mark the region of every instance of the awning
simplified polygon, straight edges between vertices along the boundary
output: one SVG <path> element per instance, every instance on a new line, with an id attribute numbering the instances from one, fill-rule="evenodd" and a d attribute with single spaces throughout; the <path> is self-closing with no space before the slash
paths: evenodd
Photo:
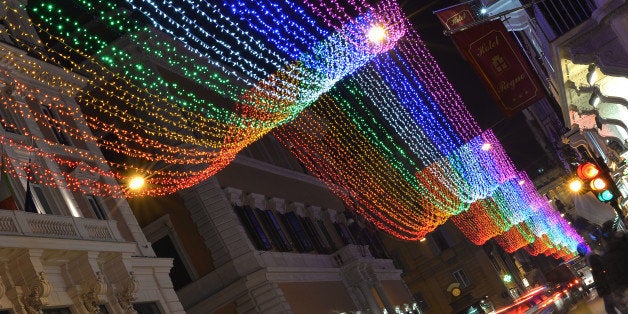
<path id="1" fill-rule="evenodd" d="M 592 192 L 589 192 L 585 194 L 574 194 L 573 198 L 575 210 L 575 214 L 584 218 L 590 222 L 601 226 L 604 222 L 615 219 L 616 214 L 615 209 L 608 204 L 600 202 Z"/>

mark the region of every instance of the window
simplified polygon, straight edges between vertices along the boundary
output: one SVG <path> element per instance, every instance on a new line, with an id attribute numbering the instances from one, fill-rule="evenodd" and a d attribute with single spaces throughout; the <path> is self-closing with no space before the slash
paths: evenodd
<path id="1" fill-rule="evenodd" d="M 272 244 L 265 233 L 256 216 L 252 209 L 248 206 L 238 206 L 234 205 L 234 209 L 236 213 L 240 219 L 251 239 L 253 243 L 258 250 L 269 250 L 272 248 Z"/>
<path id="2" fill-rule="evenodd" d="M 302 217 L 302 222 L 305 229 L 311 240 L 312 238 L 315 249 L 320 253 L 326 254 L 331 253 L 331 248 L 321 237 L 319 233 L 316 229 L 316 227 L 312 221 L 310 217 Z"/>
<path id="3" fill-rule="evenodd" d="M 433 246 L 435 253 L 438 254 L 442 252 L 451 247 L 451 243 L 448 239 L 449 237 L 446 231 L 443 227 L 437 229 L 430 235 L 431 241 L 432 239 L 431 243 Z"/>
<path id="4" fill-rule="evenodd" d="M 303 226 L 300 221 L 297 215 L 293 212 L 289 212 L 280 216 L 294 241 L 295 246 L 299 252 L 308 252 L 314 249 L 312 242 Z"/>
<path id="5" fill-rule="evenodd" d="M 101 220 L 105 220 L 107 219 L 107 215 L 105 211 L 102 207 L 97 199 L 92 195 L 86 195 L 87 200 L 92 210 L 97 218 Z"/>
<path id="6" fill-rule="evenodd" d="M 493 267 L 496 272 L 501 272 L 501 268 L 498 263 L 495 257 L 491 254 L 490 253 L 489 258 L 491 263 Z"/>
<path id="7" fill-rule="evenodd" d="M 173 258 L 173 266 L 170 272 L 170 277 L 173 284 L 174 290 L 178 290 L 183 287 L 192 282 L 191 277 L 186 268 L 174 244 L 169 236 L 165 236 L 152 244 L 152 247 L 158 257 L 164 257 Z"/>
<path id="8" fill-rule="evenodd" d="M 5 113 L 1 111 L 0 112 L 0 124 L 5 131 L 7 132 L 19 134 L 19 132 L 15 123 L 10 113 Z"/>
<path id="9" fill-rule="evenodd" d="M 47 121 L 54 135 L 58 142 L 64 145 L 72 145 L 69 139 L 67 136 L 55 121 L 59 121 L 59 119 L 56 115 L 51 108 L 46 105 L 41 105 L 40 107 L 47 119 Z"/>
<path id="10" fill-rule="evenodd" d="M 71 312 L 69 308 L 65 307 L 66 308 L 45 309 L 43 309 L 42 313 L 45 314 L 71 314 Z"/>
<path id="11" fill-rule="evenodd" d="M 427 311 L 429 309 L 429 305 L 420 292 L 418 292 L 413 296 L 415 301 L 417 304 L 420 311 L 423 312 Z"/>
<path id="12" fill-rule="evenodd" d="M 257 209 L 258 216 L 260 216 L 263 224 L 266 229 L 270 235 L 273 246 L 280 251 L 291 251 L 292 247 L 281 226 L 275 215 L 272 211 L 268 210 L 263 210 Z"/>
<path id="13" fill-rule="evenodd" d="M 161 314 L 162 312 L 156 302 L 147 302 L 143 303 L 137 303 L 133 304 L 133 307 L 137 314 Z"/>
<path id="14" fill-rule="evenodd" d="M 595 8 L 595 5 L 589 0 L 553 0 L 555 1 L 540 2 L 536 4 L 542 14 L 541 18 L 545 20 L 555 34 L 559 36 L 569 31 L 590 17 L 592 12 Z M 550 39 L 554 38 L 552 35 Z"/>
<path id="15" fill-rule="evenodd" d="M 351 244 L 355 244 L 355 243 L 347 227 L 344 223 L 334 223 L 337 232 L 345 245 Z"/>
<path id="16" fill-rule="evenodd" d="M 324 237 L 328 244 L 330 248 L 331 252 L 335 251 L 336 249 L 335 243 L 334 242 L 326 227 L 325 223 L 321 220 L 317 220 L 317 223 L 320 229 L 324 236 Z"/>
<path id="17" fill-rule="evenodd" d="M 471 283 L 469 279 L 463 269 L 459 269 L 452 274 L 456 282 L 457 282 L 460 284 L 460 288 L 465 288 L 469 286 L 470 286 Z"/>
<path id="18" fill-rule="evenodd" d="M 53 214 L 53 212 L 44 194 L 43 188 L 39 185 L 34 183 L 28 183 L 30 184 L 33 195 L 33 199 L 39 212 L 39 213 L 46 214 Z"/>

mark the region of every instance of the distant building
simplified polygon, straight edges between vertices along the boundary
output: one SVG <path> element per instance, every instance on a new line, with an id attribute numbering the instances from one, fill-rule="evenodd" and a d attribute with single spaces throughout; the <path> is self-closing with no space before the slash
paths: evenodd
<path id="1" fill-rule="evenodd" d="M 539 275 L 530 267 L 524 268 L 518 259 L 506 253 L 498 244 L 491 240 L 482 246 L 478 246 L 472 243 L 451 223 L 446 223 L 428 235 L 424 240 L 417 242 L 404 242 L 391 239 L 385 240 L 386 246 L 396 263 L 404 269 L 403 278 L 413 295 L 416 302 L 423 313 L 465 313 L 473 307 L 490 311 L 512 303 L 512 300 L 523 294 L 529 286 L 537 283 L 535 277 Z"/>

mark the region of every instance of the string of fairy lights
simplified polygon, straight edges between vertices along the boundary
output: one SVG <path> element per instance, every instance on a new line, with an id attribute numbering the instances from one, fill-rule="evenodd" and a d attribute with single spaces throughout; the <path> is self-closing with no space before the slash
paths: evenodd
<path id="1" fill-rule="evenodd" d="M 1 122 L 4 132 L 0 139 L 3 149 L 3 172 L 42 184 L 95 195 L 113 197 L 159 196 L 196 185 L 226 167 L 241 150 L 270 132 L 289 148 L 308 170 L 324 182 L 345 204 L 381 229 L 401 239 L 418 240 L 449 219 L 476 245 L 493 238 L 509 252 L 524 248 L 529 252 L 567 258 L 583 240 L 537 191 L 525 173 L 518 172 L 491 130 L 482 131 L 394 0 L 383 0 L 374 5 L 365 1 L 269 0 L 186 1 L 136 0 L 74 0 L 62 5 L 48 0 L 32 0 L 24 7 L 12 7 L 1 1 L 6 10 L 14 12 L 18 20 L 7 19 L 12 41 L 20 50 L 0 45 L 1 63 L 59 92 L 56 96 L 0 69 L 0 84 L 11 91 L 0 95 Z M 126 184 L 139 175 L 147 183 L 140 189 L 131 189 Z M 31 130 L 34 126 L 9 117 L 21 117 L 55 134 Z M 37 164 L 25 159 L 25 155 L 48 162 Z M 97 143 L 101 150 L 86 149 Z M 27 11 L 32 21 L 19 12 Z"/>

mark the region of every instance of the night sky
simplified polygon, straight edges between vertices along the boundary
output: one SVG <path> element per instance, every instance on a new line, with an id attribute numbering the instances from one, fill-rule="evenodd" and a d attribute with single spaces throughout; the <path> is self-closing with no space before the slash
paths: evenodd
<path id="1" fill-rule="evenodd" d="M 399 2 L 404 11 L 420 34 L 442 69 L 462 98 L 470 111 L 483 129 L 492 128 L 518 169 L 527 171 L 531 178 L 535 176 L 537 169 L 544 166 L 546 159 L 544 151 L 534 138 L 527 125 L 523 113 L 519 113 L 510 118 L 506 118 L 501 112 L 481 81 L 480 76 L 474 71 L 469 63 L 462 58 L 450 38 L 443 34 L 443 26 L 432 12 L 459 3 L 453 0 L 400 0 Z"/>

